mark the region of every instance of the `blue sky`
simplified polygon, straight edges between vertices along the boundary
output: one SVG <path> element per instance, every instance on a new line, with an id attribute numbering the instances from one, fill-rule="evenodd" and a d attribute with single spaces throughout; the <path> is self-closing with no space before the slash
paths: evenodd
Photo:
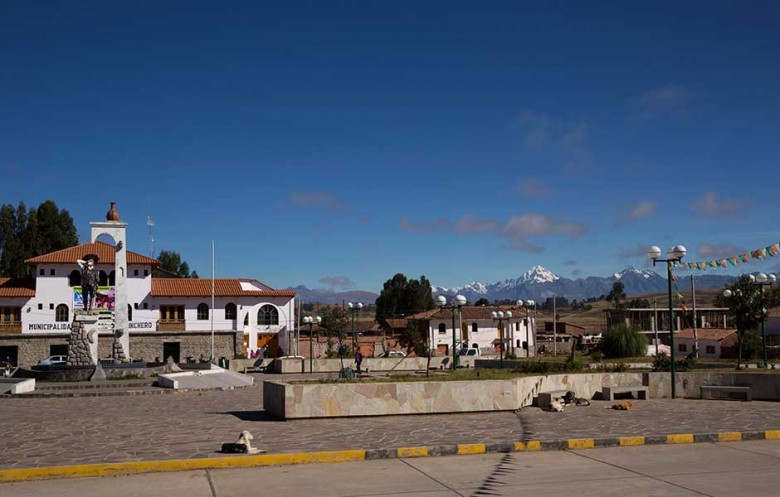
<path id="1" fill-rule="evenodd" d="M 155 248 L 178 250 L 202 276 L 210 275 L 211 239 L 217 240 L 217 277 L 255 277 L 277 288 L 303 284 L 312 288 L 380 290 L 382 282 L 399 272 L 444 286 L 514 278 L 537 263 L 565 277 L 610 274 L 628 265 L 646 267 L 645 247 L 686 244 L 689 262 L 733 255 L 780 241 L 775 206 L 780 176 L 780 4 L 774 2 L 371 2 L 9 1 L 0 3 L 0 179 L 4 203 L 35 205 L 49 198 L 73 214 L 83 242 L 87 241 L 89 221 L 101 219 L 112 200 L 129 226 L 129 249 L 148 254 L 146 216 L 154 218 Z M 780 258 L 740 266 L 731 272 L 775 270 Z"/>

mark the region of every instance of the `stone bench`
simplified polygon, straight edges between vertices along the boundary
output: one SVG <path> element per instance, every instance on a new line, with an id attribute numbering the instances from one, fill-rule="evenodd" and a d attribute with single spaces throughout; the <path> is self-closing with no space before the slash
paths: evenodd
<path id="1" fill-rule="evenodd" d="M 604 400 L 613 401 L 615 400 L 615 394 L 630 393 L 633 395 L 636 391 L 636 398 L 640 400 L 647 400 L 649 397 L 649 387 L 640 385 L 640 386 L 610 387 L 602 387 L 602 397 Z"/>
<path id="2" fill-rule="evenodd" d="M 706 385 L 700 386 L 702 399 L 726 398 L 731 398 L 731 394 L 738 394 L 744 396 L 745 401 L 752 401 L 751 390 L 749 386 L 728 386 Z M 726 393 L 725 397 L 721 396 L 719 397 L 709 395 L 718 392 Z"/>
<path id="3" fill-rule="evenodd" d="M 568 390 L 554 390 L 556 391 L 540 392 L 537 397 L 536 404 L 543 410 L 549 410 L 551 403 L 553 398 L 561 398 L 565 396 Z"/>

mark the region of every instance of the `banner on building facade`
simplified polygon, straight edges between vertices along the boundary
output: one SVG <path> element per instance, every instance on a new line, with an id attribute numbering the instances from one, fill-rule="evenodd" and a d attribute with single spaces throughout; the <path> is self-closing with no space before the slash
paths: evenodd
<path id="1" fill-rule="evenodd" d="M 108 313 L 113 312 L 115 305 L 115 288 L 111 286 L 99 286 L 96 294 L 93 309 L 102 312 Z M 85 309 L 81 285 L 72 287 L 73 293 L 73 309 Z"/>

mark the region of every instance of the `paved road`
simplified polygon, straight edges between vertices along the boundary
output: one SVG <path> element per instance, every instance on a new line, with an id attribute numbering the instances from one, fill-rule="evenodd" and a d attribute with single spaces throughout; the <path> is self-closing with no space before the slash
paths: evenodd
<path id="1" fill-rule="evenodd" d="M 561 413 L 548 413 L 532 407 L 515 412 L 303 420 L 281 422 L 268 417 L 262 410 L 262 387 L 255 387 L 237 390 L 115 397 L 0 399 L 0 436 L 4 449 L 0 453 L 0 469 L 145 460 L 220 457 L 217 451 L 223 442 L 235 441 L 242 430 L 249 429 L 254 435 L 256 445 L 270 452 L 324 451 L 350 449 L 390 449 L 402 447 L 620 436 L 780 429 L 780 410 L 777 403 L 650 399 L 636 402 L 633 411 L 617 411 L 606 409 L 611 403 L 595 401 L 588 407 L 572 407 Z"/>
<path id="2" fill-rule="evenodd" d="M 103 495 L 119 497 L 145 495 L 186 495 L 190 497 L 254 497 L 261 494 L 282 497 L 316 496 L 321 497 L 363 497 L 376 496 L 409 497 L 462 497 L 531 495 L 538 497 L 573 495 L 580 497 L 661 497 L 722 497 L 748 495 L 752 497 L 776 497 L 780 491 L 780 440 L 670 446 L 625 447 L 567 452 L 558 451 L 370 461 L 366 462 L 204 471 L 34 482 L 0 485 L 0 495 L 19 497 L 37 497 L 41 495 L 72 497 Z"/>

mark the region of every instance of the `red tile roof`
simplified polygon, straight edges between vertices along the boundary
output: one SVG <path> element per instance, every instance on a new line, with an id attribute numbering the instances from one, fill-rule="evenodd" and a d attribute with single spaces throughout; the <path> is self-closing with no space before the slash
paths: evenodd
<path id="1" fill-rule="evenodd" d="M 83 244 L 31 258 L 25 261 L 28 265 L 47 264 L 71 264 L 75 265 L 75 261 L 82 258 L 86 255 L 92 254 L 97 255 L 101 264 L 111 264 L 115 263 L 115 247 L 106 243 L 98 242 Z M 156 267 L 160 264 L 158 260 L 144 256 L 135 252 L 127 251 L 127 262 L 129 265 L 134 264 L 142 264 Z"/>
<path id="2" fill-rule="evenodd" d="M 35 297 L 35 280 L 31 278 L 20 279 L 4 278 L 0 278 L 0 297 Z"/>
<path id="3" fill-rule="evenodd" d="M 697 329 L 697 336 L 699 340 L 708 340 L 721 341 L 736 333 L 736 329 L 710 328 Z M 693 328 L 686 328 L 674 334 L 676 338 L 690 339 L 694 339 Z"/>
<path id="4" fill-rule="evenodd" d="M 212 280 L 208 278 L 152 278 L 151 295 L 157 297 L 206 297 L 212 295 Z M 293 297 L 297 294 L 292 290 L 246 290 L 242 289 L 241 282 L 249 282 L 253 280 L 233 278 L 214 279 L 214 286 L 215 296 L 222 297 L 238 297 L 245 296 L 268 297 Z"/>
<path id="5" fill-rule="evenodd" d="M 463 306 L 461 309 L 461 315 L 463 320 L 488 320 L 492 319 L 491 313 L 495 311 L 512 311 L 512 320 L 526 318 L 526 312 L 525 308 L 514 306 Z M 430 310 L 421 312 L 407 316 L 408 319 L 452 319 L 452 309 L 441 309 L 437 308 Z"/>

